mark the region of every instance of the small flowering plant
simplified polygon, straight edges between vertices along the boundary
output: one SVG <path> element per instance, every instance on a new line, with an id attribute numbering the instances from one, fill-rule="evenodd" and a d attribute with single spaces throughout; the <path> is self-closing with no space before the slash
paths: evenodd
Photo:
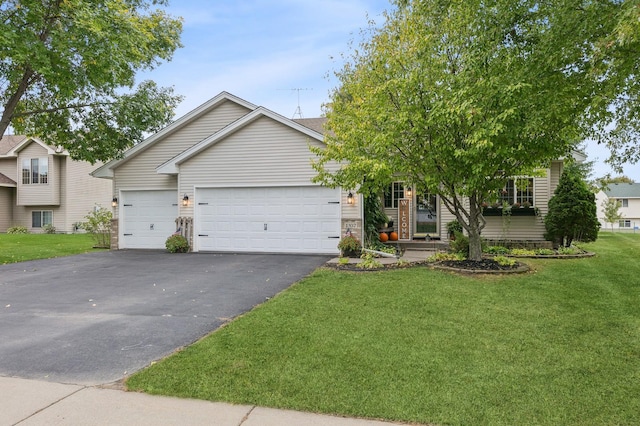
<path id="1" fill-rule="evenodd" d="M 347 235 L 342 238 L 338 244 L 338 247 L 341 252 L 343 257 L 359 257 L 360 255 L 362 246 L 359 240 L 355 237 L 351 235 Z"/>

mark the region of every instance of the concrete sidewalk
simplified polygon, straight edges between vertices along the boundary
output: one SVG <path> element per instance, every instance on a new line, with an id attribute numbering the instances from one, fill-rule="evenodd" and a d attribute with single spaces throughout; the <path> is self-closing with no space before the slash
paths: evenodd
<path id="1" fill-rule="evenodd" d="M 137 425 L 182 425 L 251 426 L 325 425 L 330 426 L 379 426 L 397 424 L 378 421 L 346 418 L 333 416 L 257 407 L 150 395 L 105 388 L 63 384 L 5 377 L 0 377 L 0 425 Z"/>

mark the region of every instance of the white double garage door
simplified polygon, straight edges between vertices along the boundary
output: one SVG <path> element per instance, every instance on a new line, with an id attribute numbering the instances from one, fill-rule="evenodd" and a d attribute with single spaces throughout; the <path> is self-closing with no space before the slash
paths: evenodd
<path id="1" fill-rule="evenodd" d="M 315 186 L 293 187 L 211 188 L 196 188 L 194 199 L 189 201 L 194 208 L 194 251 L 204 251 L 336 254 L 340 234 L 340 190 Z M 165 241 L 176 229 L 175 219 L 179 216 L 178 195 L 176 191 L 122 191 L 121 196 L 120 225 L 120 248 L 158 249 L 165 248 Z"/>

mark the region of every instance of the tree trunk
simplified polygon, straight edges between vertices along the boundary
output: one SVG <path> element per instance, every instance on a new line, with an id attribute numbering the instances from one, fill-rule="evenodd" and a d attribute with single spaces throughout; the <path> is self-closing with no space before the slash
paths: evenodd
<path id="1" fill-rule="evenodd" d="M 469 248 L 468 259 L 476 261 L 481 260 L 482 256 L 481 232 L 486 223 L 482 215 L 482 209 L 478 201 L 484 198 L 480 195 L 473 195 L 468 197 L 469 205 L 468 212 L 464 207 L 463 199 L 459 198 L 455 193 L 455 188 L 452 188 L 451 194 L 455 194 L 449 198 L 444 194 L 440 193 L 441 199 L 449 211 L 455 216 L 457 220 L 467 232 L 469 240 Z"/>
<path id="2" fill-rule="evenodd" d="M 480 232 L 481 230 L 478 219 L 480 212 L 475 197 L 470 197 L 469 215 L 470 215 L 468 234 L 469 240 L 469 260 L 478 261 L 482 260 L 482 248 Z"/>
<path id="3" fill-rule="evenodd" d="M 0 121 L 0 137 L 2 137 L 11 123 L 16 108 L 20 100 L 25 93 L 32 82 L 32 78 L 34 77 L 34 72 L 28 65 L 16 89 L 9 97 L 6 103 L 5 103 Z"/>

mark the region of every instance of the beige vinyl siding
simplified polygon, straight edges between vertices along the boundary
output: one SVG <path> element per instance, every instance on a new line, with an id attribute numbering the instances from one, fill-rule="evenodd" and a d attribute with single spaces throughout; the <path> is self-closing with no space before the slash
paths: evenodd
<path id="1" fill-rule="evenodd" d="M 14 205 L 13 210 L 13 220 L 10 226 L 23 226 L 27 228 L 27 229 L 31 229 L 31 207 L 27 207 Z"/>
<path id="2" fill-rule="evenodd" d="M 544 240 L 544 224 L 541 217 L 535 216 L 524 216 L 512 217 L 507 215 L 503 217 L 496 216 L 486 217 L 487 225 L 482 232 L 482 236 L 487 239 L 512 240 L 524 240 L 537 241 Z"/>
<path id="3" fill-rule="evenodd" d="M 12 224 L 14 226 L 23 226 L 27 228 L 30 233 L 40 233 L 44 232 L 42 228 L 32 228 L 32 211 L 51 211 L 53 216 L 53 225 L 58 228 L 57 222 L 59 216 L 62 216 L 59 206 L 43 205 L 40 206 L 34 205 L 32 206 L 18 206 L 14 207 L 14 220 Z"/>
<path id="4" fill-rule="evenodd" d="M 447 224 L 453 220 L 457 220 L 454 214 L 451 213 L 444 203 L 440 198 L 439 204 L 440 212 L 439 216 L 440 226 L 440 236 L 442 241 L 449 241 L 448 237 Z M 468 204 L 466 200 L 464 200 L 466 206 Z"/>
<path id="5" fill-rule="evenodd" d="M 32 211 L 53 211 L 53 225 L 57 232 L 70 233 L 74 231 L 73 224 L 85 220 L 84 218 L 93 208 L 95 204 L 110 208 L 110 202 L 112 195 L 112 181 L 92 177 L 89 173 L 95 169 L 95 165 L 85 162 L 73 161 L 70 157 L 62 155 L 49 155 L 49 183 L 45 185 L 21 185 L 21 174 L 18 180 L 18 193 L 27 198 L 27 203 L 18 204 L 13 209 L 13 216 L 12 225 L 26 226 L 31 232 L 42 232 L 42 228 L 32 228 Z M 54 202 L 56 198 L 58 203 L 51 203 L 52 199 L 48 194 L 54 194 Z M 26 155 L 35 158 L 34 152 Z M 22 156 L 29 148 L 20 152 Z M 21 164 L 20 157 L 17 164 Z M 44 192 L 42 196 L 37 195 Z"/>
<path id="6" fill-rule="evenodd" d="M 158 174 L 156 168 L 167 161 L 251 111 L 233 102 L 226 101 L 194 121 L 177 130 L 163 139 L 158 141 L 130 158 L 114 170 L 114 184 L 116 193 L 122 189 L 167 189 L 176 188 L 177 180 L 175 176 Z"/>
<path id="7" fill-rule="evenodd" d="M 4 187 L 0 187 L 0 232 L 6 232 L 7 229 L 13 225 L 13 205 L 14 203 L 13 194 L 15 190 L 12 188 Z"/>
<path id="8" fill-rule="evenodd" d="M 18 174 L 16 181 L 18 198 L 17 204 L 23 206 L 48 205 L 52 206 L 60 204 L 60 177 L 57 169 L 59 164 L 56 157 L 47 154 L 47 150 L 36 143 L 31 143 L 19 153 L 16 166 Z M 48 184 L 22 184 L 22 159 L 44 158 L 48 158 Z"/>
<path id="9" fill-rule="evenodd" d="M 563 169 L 563 162 L 559 161 L 554 161 L 551 166 L 549 179 L 550 183 L 549 194 L 549 200 L 553 195 L 553 194 L 559 183 L 560 177 L 562 173 Z"/>
<path id="10" fill-rule="evenodd" d="M 53 218 L 53 225 L 56 229 L 56 232 L 66 232 L 68 204 L 68 190 L 67 186 L 69 182 L 68 176 L 67 157 L 61 156 L 55 157 L 55 159 L 59 176 L 58 186 L 60 191 L 61 202 L 56 211 Z"/>
<path id="11" fill-rule="evenodd" d="M 548 211 L 548 202 L 551 194 L 550 187 L 552 179 L 552 169 L 545 169 L 544 176 L 538 177 L 534 177 L 534 206 L 539 210 L 539 216 L 491 216 L 485 217 L 487 224 L 485 228 L 482 232 L 482 236 L 489 239 L 502 239 L 539 241 L 544 240 L 544 234 L 545 230 L 543 218 Z"/>
<path id="12" fill-rule="evenodd" d="M 262 117 L 217 143 L 180 165 L 179 193 L 181 197 L 186 192 L 192 200 L 195 187 L 290 186 L 312 185 L 311 180 L 316 173 L 311 166 L 311 159 L 313 155 L 309 150 L 309 145 L 323 147 L 323 143 L 267 117 Z M 193 216 L 193 202 L 186 208 L 181 206 L 181 216 Z"/>
<path id="13" fill-rule="evenodd" d="M 9 178 L 16 182 L 17 182 L 17 175 L 16 158 L 10 157 L 12 158 L 8 158 L 0 159 L 0 172 Z"/>
<path id="14" fill-rule="evenodd" d="M 89 173 L 102 164 L 92 165 L 88 162 L 74 161 L 69 157 L 62 158 L 64 166 L 60 169 L 65 171 L 61 186 L 64 192 L 62 198 L 64 201 L 61 207 L 59 217 L 54 218 L 56 229 L 60 232 L 74 232 L 73 224 L 77 222 L 81 222 L 85 220 L 85 216 L 97 206 L 106 208 L 111 210 L 112 188 L 112 181 L 93 177 Z"/>
<path id="15" fill-rule="evenodd" d="M 342 219 L 362 219 L 362 198 L 355 191 L 351 191 L 354 197 L 354 204 L 348 204 L 347 198 L 350 191 L 343 190 L 341 193 L 341 215 Z"/>

